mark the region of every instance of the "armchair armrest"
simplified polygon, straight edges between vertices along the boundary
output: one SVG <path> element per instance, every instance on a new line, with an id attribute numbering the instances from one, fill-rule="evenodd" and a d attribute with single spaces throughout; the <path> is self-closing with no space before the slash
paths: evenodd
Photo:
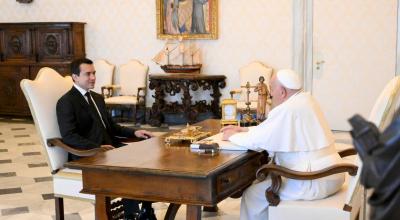
<path id="1" fill-rule="evenodd" d="M 107 98 L 113 96 L 114 91 L 121 88 L 121 86 L 119 85 L 105 85 L 101 87 L 101 90 L 103 97 Z M 106 89 L 107 93 L 104 92 Z"/>
<path id="2" fill-rule="evenodd" d="M 128 143 L 137 142 L 145 139 L 141 138 L 135 137 L 125 137 L 115 136 L 114 138 L 120 142 L 123 143 Z"/>
<path id="3" fill-rule="evenodd" d="M 345 149 L 338 152 L 339 156 L 343 158 L 344 157 L 350 156 L 352 155 L 356 155 L 357 153 L 357 151 L 353 148 L 347 148 L 349 149 Z"/>
<path id="4" fill-rule="evenodd" d="M 237 94 L 241 94 L 242 92 L 242 90 L 240 89 L 234 89 L 230 91 L 231 98 L 233 99 L 233 95 Z"/>
<path id="5" fill-rule="evenodd" d="M 145 101 L 146 91 L 147 88 L 145 87 L 138 87 L 137 96 L 136 95 L 137 99 L 137 103 L 140 103 L 141 100 L 143 100 L 143 103 Z M 143 91 L 142 93 L 140 92 Z"/>
<path id="6" fill-rule="evenodd" d="M 358 167 L 353 164 L 349 163 L 344 163 L 333 165 L 318 171 L 308 172 L 303 172 L 291 170 L 287 168 L 277 165 L 272 162 L 262 166 L 257 170 L 256 174 L 256 178 L 261 181 L 265 180 L 268 174 L 270 174 L 272 182 L 271 186 L 266 190 L 266 195 L 267 199 L 271 206 L 277 206 L 280 202 L 280 198 L 278 194 L 281 186 L 282 180 L 282 176 L 287 178 L 299 180 L 313 180 L 340 173 L 348 172 L 350 176 L 355 176 L 357 173 Z"/>
<path id="7" fill-rule="evenodd" d="M 64 149 L 66 151 L 75 155 L 83 157 L 92 156 L 98 153 L 99 152 L 104 152 L 104 149 L 102 148 L 98 148 L 86 150 L 81 150 L 73 148 L 69 146 L 62 142 L 63 141 L 59 138 L 50 138 L 52 139 L 47 139 L 47 145 L 50 147 L 60 147 Z"/>

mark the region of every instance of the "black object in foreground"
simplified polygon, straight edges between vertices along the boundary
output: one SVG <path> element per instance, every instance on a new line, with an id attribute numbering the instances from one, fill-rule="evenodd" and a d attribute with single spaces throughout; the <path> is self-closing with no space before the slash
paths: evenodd
<path id="1" fill-rule="evenodd" d="M 363 117 L 356 115 L 349 119 L 349 121 L 353 128 L 351 132 L 354 145 L 363 163 L 360 178 L 360 182 L 367 188 L 373 188 L 374 190 L 368 201 L 371 207 L 371 220 L 390 220 L 399 219 L 400 213 L 400 179 L 399 175 L 400 165 L 400 117 L 396 114 L 397 116 L 387 128 L 381 133 L 373 123 L 366 121 Z"/>

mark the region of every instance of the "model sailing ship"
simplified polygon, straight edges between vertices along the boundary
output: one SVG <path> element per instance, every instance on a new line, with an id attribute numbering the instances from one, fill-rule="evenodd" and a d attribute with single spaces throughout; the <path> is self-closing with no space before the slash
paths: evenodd
<path id="1" fill-rule="evenodd" d="M 164 47 L 152 60 L 157 63 L 166 73 L 199 73 L 202 66 L 200 59 L 200 51 L 198 47 L 193 43 L 186 45 L 180 38 L 177 42 L 168 41 Z"/>

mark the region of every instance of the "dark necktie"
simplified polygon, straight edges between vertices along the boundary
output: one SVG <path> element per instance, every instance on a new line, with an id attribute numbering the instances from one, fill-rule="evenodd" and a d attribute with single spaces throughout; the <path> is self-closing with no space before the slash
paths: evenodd
<path id="1" fill-rule="evenodd" d="M 84 95 L 87 97 L 89 105 L 91 109 L 91 111 L 95 111 L 93 112 L 97 117 L 97 119 L 103 124 L 103 128 L 105 129 L 101 129 L 102 135 L 102 139 L 101 143 L 104 144 L 109 144 L 113 145 L 113 141 L 108 132 L 108 130 L 98 109 L 96 104 L 92 98 L 90 92 L 88 92 Z"/>
<path id="2" fill-rule="evenodd" d="M 98 109 L 95 103 L 94 103 L 92 98 L 90 92 L 88 92 L 84 95 L 87 97 L 89 105 L 91 108 L 93 110 L 100 120 L 104 127 L 106 127 L 106 126 Z"/>

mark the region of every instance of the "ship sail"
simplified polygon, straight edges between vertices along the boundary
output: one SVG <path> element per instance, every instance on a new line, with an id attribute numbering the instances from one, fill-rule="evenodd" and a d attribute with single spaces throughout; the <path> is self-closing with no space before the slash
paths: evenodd
<path id="1" fill-rule="evenodd" d="M 183 68 L 188 67 L 193 68 L 193 66 L 201 66 L 201 53 L 200 48 L 198 48 L 196 44 L 192 43 L 188 45 L 180 39 L 178 42 L 167 41 L 165 45 L 162 50 L 158 53 L 156 55 L 152 60 L 160 66 L 173 65 L 176 69 L 179 65 Z"/>

